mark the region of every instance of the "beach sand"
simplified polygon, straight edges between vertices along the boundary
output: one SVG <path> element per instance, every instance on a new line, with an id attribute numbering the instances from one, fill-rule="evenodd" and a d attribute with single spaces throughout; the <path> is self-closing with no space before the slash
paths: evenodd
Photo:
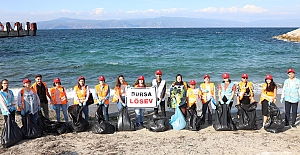
<path id="1" fill-rule="evenodd" d="M 297 128 L 285 127 L 283 132 L 277 133 L 270 133 L 265 131 L 262 127 L 262 118 L 260 109 L 258 107 L 257 112 L 257 120 L 258 130 L 254 130 L 248 131 L 244 130 L 232 131 L 215 131 L 213 127 L 206 124 L 202 126 L 200 131 L 177 130 L 171 130 L 163 132 L 151 132 L 144 128 L 140 128 L 136 131 L 126 132 L 117 132 L 111 135 L 97 134 L 92 133 L 91 128 L 87 131 L 78 133 L 70 133 L 59 135 L 48 135 L 44 134 L 43 137 L 34 139 L 24 140 L 9 148 L 0 148 L 0 154 L 69 154 L 73 155 L 92 154 L 160 154 L 245 154 L 275 155 L 290 154 L 300 154 L 300 114 L 298 114 L 297 121 Z M 116 104 L 110 104 L 110 116 L 112 124 L 116 124 L 117 109 Z M 145 113 L 145 121 L 152 116 L 154 110 L 147 109 Z M 97 108 L 94 104 L 90 108 L 90 113 L 91 117 L 90 124 L 94 122 L 92 110 Z M 51 119 L 55 121 L 55 112 L 51 109 L 50 114 Z M 21 117 L 17 114 L 16 121 L 21 126 Z M 1 129 L 3 128 L 3 117 L 0 117 Z M 131 109 L 130 114 L 134 122 L 134 113 Z M 169 112 L 166 114 L 170 117 L 173 113 Z M 236 118 L 236 112 L 231 115 Z M 284 113 L 281 117 L 284 118 Z"/>

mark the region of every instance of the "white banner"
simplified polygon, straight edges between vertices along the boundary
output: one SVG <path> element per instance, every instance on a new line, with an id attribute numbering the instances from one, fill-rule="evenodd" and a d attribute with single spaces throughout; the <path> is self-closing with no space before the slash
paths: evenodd
<path id="1" fill-rule="evenodd" d="M 126 97 L 127 102 L 126 102 L 128 107 L 139 108 L 152 108 L 157 106 L 156 88 L 155 87 L 139 88 L 135 88 L 131 87 L 127 89 L 126 94 L 127 99 Z"/>

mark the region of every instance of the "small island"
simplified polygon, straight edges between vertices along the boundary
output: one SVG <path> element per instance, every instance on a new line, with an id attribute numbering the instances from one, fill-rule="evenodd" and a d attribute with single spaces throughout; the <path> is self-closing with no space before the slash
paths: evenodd
<path id="1" fill-rule="evenodd" d="M 295 42 L 300 42 L 300 28 L 297 29 L 292 31 L 285 34 L 284 34 L 277 36 L 272 37 L 280 40 Z"/>

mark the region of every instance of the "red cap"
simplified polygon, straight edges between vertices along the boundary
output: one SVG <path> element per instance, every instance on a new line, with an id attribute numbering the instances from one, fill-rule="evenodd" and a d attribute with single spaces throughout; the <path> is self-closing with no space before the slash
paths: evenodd
<path id="1" fill-rule="evenodd" d="M 247 78 L 248 80 L 248 74 L 242 74 L 241 78 L 242 77 L 243 78 Z"/>
<path id="2" fill-rule="evenodd" d="M 229 79 L 230 77 L 228 73 L 223 73 L 222 76 L 223 79 Z"/>
<path id="3" fill-rule="evenodd" d="M 287 73 L 291 73 L 289 72 L 295 73 L 294 69 L 291 68 L 287 70 Z"/>
<path id="4" fill-rule="evenodd" d="M 55 78 L 54 81 L 54 83 L 58 83 L 61 82 L 59 78 Z"/>
<path id="5" fill-rule="evenodd" d="M 191 80 L 190 83 L 190 85 L 196 85 L 196 81 L 195 80 Z"/>
<path id="6" fill-rule="evenodd" d="M 98 79 L 98 81 L 105 81 L 105 77 L 104 76 L 100 76 Z"/>
<path id="7" fill-rule="evenodd" d="M 162 75 L 162 71 L 160 70 L 156 70 L 155 74 L 158 75 Z"/>
<path id="8" fill-rule="evenodd" d="M 82 78 L 85 82 L 85 77 L 84 76 L 80 76 L 78 79 L 79 82 Z"/>
<path id="9" fill-rule="evenodd" d="M 267 74 L 265 78 L 265 79 L 269 79 L 272 80 L 273 79 L 272 75 L 268 74 Z"/>
<path id="10" fill-rule="evenodd" d="M 23 84 L 28 82 L 31 83 L 31 80 L 27 78 L 26 77 L 23 81 Z"/>
<path id="11" fill-rule="evenodd" d="M 209 78 L 211 77 L 207 74 L 205 74 L 204 77 L 204 79 L 208 77 Z"/>
<path id="12" fill-rule="evenodd" d="M 138 80 L 144 80 L 144 76 L 140 76 L 139 75 Z"/>

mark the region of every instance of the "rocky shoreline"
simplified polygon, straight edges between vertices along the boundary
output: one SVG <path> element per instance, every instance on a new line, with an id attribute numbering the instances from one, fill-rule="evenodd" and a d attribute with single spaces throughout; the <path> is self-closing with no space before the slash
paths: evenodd
<path id="1" fill-rule="evenodd" d="M 285 34 L 284 34 L 277 36 L 272 37 L 280 40 L 295 42 L 300 42 L 300 28 L 297 29 L 292 31 Z"/>

